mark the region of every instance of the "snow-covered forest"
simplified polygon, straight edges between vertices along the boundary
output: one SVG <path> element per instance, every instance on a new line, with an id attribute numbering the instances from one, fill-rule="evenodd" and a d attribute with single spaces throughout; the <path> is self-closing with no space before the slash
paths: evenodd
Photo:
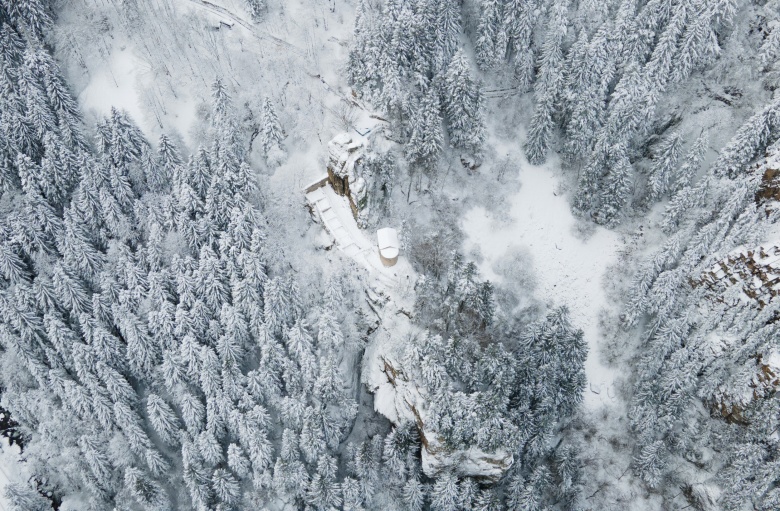
<path id="1" fill-rule="evenodd" d="M 561 510 L 777 510 L 780 501 L 780 298 L 780 158 L 780 0 L 0 0 L 0 511 L 91 510 L 383 510 L 438 511 Z"/>

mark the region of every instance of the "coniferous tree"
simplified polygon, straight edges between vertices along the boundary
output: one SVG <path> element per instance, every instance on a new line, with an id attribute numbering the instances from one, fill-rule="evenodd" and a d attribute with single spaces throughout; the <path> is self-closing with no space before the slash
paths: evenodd
<path id="1" fill-rule="evenodd" d="M 264 153 L 269 162 L 274 165 L 278 165 L 287 157 L 281 143 L 283 139 L 283 132 L 273 105 L 269 97 L 265 97 L 263 101 L 261 119 L 261 141 Z"/>
<path id="2" fill-rule="evenodd" d="M 437 511 L 456 511 L 462 502 L 459 494 L 458 479 L 456 475 L 452 473 L 446 473 L 439 476 L 433 486 L 431 493 L 431 508 Z"/>
<path id="3" fill-rule="evenodd" d="M 436 2 L 435 23 L 436 35 L 435 33 L 436 53 L 434 58 L 435 66 L 435 72 L 439 72 L 445 68 L 457 51 L 461 28 L 461 20 L 460 3 L 453 0 L 439 0 Z"/>
<path id="4" fill-rule="evenodd" d="M 446 72 L 444 83 L 443 105 L 446 116 L 450 141 L 453 146 L 477 154 L 481 152 L 485 137 L 485 129 L 482 111 L 482 100 L 478 83 L 472 78 L 467 60 L 462 50 L 458 50 L 452 59 Z"/>
<path id="5" fill-rule="evenodd" d="M 47 499 L 36 490 L 17 483 L 9 483 L 4 489 L 4 496 L 11 505 L 11 509 L 15 511 L 47 511 L 52 509 L 51 504 Z"/>
<path id="6" fill-rule="evenodd" d="M 643 447 L 639 455 L 635 460 L 637 469 L 645 482 L 651 487 L 655 487 L 659 484 L 661 477 L 664 462 L 663 455 L 663 441 L 659 440 L 649 445 Z"/>
<path id="7" fill-rule="evenodd" d="M 684 158 L 683 162 L 679 169 L 676 181 L 673 189 L 678 192 L 691 184 L 692 181 L 700 167 L 706 151 L 708 143 L 708 135 L 703 131 L 694 142 L 689 151 Z"/>
<path id="8" fill-rule="evenodd" d="M 130 498 L 134 500 L 140 505 L 147 509 L 164 509 L 170 504 L 164 490 L 159 484 L 152 479 L 146 476 L 141 470 L 134 468 L 126 468 L 124 479 L 125 488 Z"/>
<path id="9" fill-rule="evenodd" d="M 419 167 L 426 174 L 434 174 L 442 144 L 443 132 L 438 97 L 431 86 L 424 83 L 420 100 L 413 114 L 411 122 L 411 134 L 407 146 L 407 157 L 414 165 Z"/>
<path id="10" fill-rule="evenodd" d="M 674 174 L 676 168 L 681 154 L 683 140 L 679 132 L 675 132 L 659 146 L 659 154 L 652 168 L 649 178 L 649 187 L 648 198 L 651 200 L 657 200 L 671 189 L 676 181 Z"/>
<path id="11" fill-rule="evenodd" d="M 496 46 L 496 40 L 498 37 L 498 32 L 503 28 L 500 24 L 501 16 L 501 3 L 497 0 L 485 0 L 483 6 L 478 31 L 478 37 L 475 46 L 475 50 L 477 63 L 481 69 L 490 69 L 495 66 L 503 55 L 497 57 Z"/>
<path id="12" fill-rule="evenodd" d="M 219 469 L 215 470 L 212 476 L 212 485 L 216 496 L 220 501 L 229 506 L 235 505 L 238 501 L 240 497 L 240 489 L 239 482 L 226 469 Z"/>
<path id="13" fill-rule="evenodd" d="M 554 124 L 554 117 L 557 99 L 563 82 L 563 65 L 562 40 L 566 30 L 566 4 L 558 1 L 553 7 L 553 13 L 547 31 L 547 37 L 542 48 L 540 63 L 540 76 L 535 86 L 536 108 L 532 117 L 525 149 L 529 161 L 533 164 L 539 164 L 544 162 L 549 145 L 551 134 Z"/>
<path id="14" fill-rule="evenodd" d="M 632 192 L 632 182 L 633 168 L 626 153 L 627 149 L 619 145 L 614 147 L 608 156 L 609 173 L 604 180 L 605 186 L 600 195 L 598 208 L 594 212 L 594 218 L 598 223 L 610 225 L 617 222 L 625 208 L 629 205 Z"/>
<path id="15" fill-rule="evenodd" d="M 250 14 L 254 20 L 258 21 L 262 19 L 263 13 L 267 8 L 266 5 L 265 0 L 246 0 L 247 6 L 249 9 Z"/>
<path id="16" fill-rule="evenodd" d="M 231 444 L 228 448 L 227 459 L 228 465 L 237 476 L 242 478 L 249 475 L 251 466 L 249 460 L 245 455 L 241 447 L 235 444 Z"/>
<path id="17" fill-rule="evenodd" d="M 42 39 L 45 32 L 52 23 L 52 19 L 46 2 L 39 0 L 22 0 L 16 1 L 4 0 L 4 7 L 9 16 L 12 23 L 20 23 L 28 27 L 33 35 L 38 39 Z"/>
<path id="18" fill-rule="evenodd" d="M 178 429 L 179 431 L 178 419 L 171 407 L 156 394 L 150 394 L 147 398 L 147 412 L 154 429 L 167 444 L 175 444 L 178 438 Z"/>
<path id="19" fill-rule="evenodd" d="M 425 488 L 418 478 L 410 478 L 403 486 L 402 494 L 404 502 L 410 511 L 422 511 L 425 501 Z"/>

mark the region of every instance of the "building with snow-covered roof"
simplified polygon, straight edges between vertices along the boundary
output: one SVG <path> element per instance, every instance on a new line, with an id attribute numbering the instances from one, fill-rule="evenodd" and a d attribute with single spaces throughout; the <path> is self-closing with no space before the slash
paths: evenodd
<path id="1" fill-rule="evenodd" d="M 400 249 L 400 244 L 397 231 L 392 228 L 382 228 L 377 231 L 378 246 L 381 260 L 385 266 L 394 266 L 397 262 Z"/>

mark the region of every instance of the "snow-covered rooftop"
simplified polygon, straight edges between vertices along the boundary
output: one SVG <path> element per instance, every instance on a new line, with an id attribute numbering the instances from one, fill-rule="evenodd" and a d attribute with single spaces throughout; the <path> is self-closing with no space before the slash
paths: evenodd
<path id="1" fill-rule="evenodd" d="M 378 246 L 381 254 L 385 259 L 394 259 L 398 257 L 400 244 L 397 231 L 392 228 L 382 228 L 377 231 Z"/>

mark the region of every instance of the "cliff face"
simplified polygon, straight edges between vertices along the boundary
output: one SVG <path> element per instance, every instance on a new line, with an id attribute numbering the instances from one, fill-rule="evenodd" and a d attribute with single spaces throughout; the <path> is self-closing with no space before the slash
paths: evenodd
<path id="1" fill-rule="evenodd" d="M 775 238 L 770 242 L 753 248 L 739 247 L 725 256 L 696 278 L 691 278 L 690 283 L 694 288 L 703 287 L 706 300 L 701 304 L 702 308 L 722 306 L 729 308 L 747 308 L 764 309 L 780 296 L 780 242 Z M 780 353 L 773 351 L 768 353 L 756 353 L 750 356 L 739 369 L 733 371 L 729 380 L 715 388 L 707 400 L 713 408 L 730 423 L 748 424 L 742 413 L 755 401 L 773 396 L 780 388 Z M 748 340 L 718 330 L 708 335 L 708 342 L 725 351 L 739 350 Z M 776 312 L 767 321 L 772 324 L 780 319 Z"/>
<path id="2" fill-rule="evenodd" d="M 780 243 L 774 242 L 750 249 L 743 247 L 738 248 L 719 261 L 697 279 L 691 279 L 691 284 L 695 287 L 702 285 L 706 287 L 710 298 L 717 301 L 728 300 L 735 305 L 739 302 L 763 308 L 780 294 Z"/>
<path id="3" fill-rule="evenodd" d="M 363 363 L 363 382 L 374 395 L 374 408 L 396 425 L 412 421 L 417 425 L 422 444 L 421 453 L 423 472 L 431 478 L 443 471 L 453 471 L 462 476 L 469 476 L 483 478 L 488 481 L 497 481 L 514 462 L 512 454 L 504 450 L 486 452 L 476 447 L 456 450 L 448 447 L 438 433 L 428 425 L 427 417 L 428 411 L 426 390 L 415 381 L 411 371 L 404 368 L 398 355 L 399 342 L 392 339 L 400 339 L 400 334 L 410 328 L 407 322 L 401 319 L 393 319 L 390 325 L 385 325 L 382 333 L 378 334 L 366 351 Z M 390 337 L 389 332 L 393 332 L 394 336 Z"/>
<path id="4" fill-rule="evenodd" d="M 328 144 L 329 156 L 327 172 L 329 182 L 338 195 L 347 196 L 355 220 L 360 222 L 360 208 L 365 202 L 366 189 L 364 181 L 358 170 L 364 155 L 364 145 L 362 141 L 353 139 L 349 134 L 343 133 L 333 138 Z"/>

